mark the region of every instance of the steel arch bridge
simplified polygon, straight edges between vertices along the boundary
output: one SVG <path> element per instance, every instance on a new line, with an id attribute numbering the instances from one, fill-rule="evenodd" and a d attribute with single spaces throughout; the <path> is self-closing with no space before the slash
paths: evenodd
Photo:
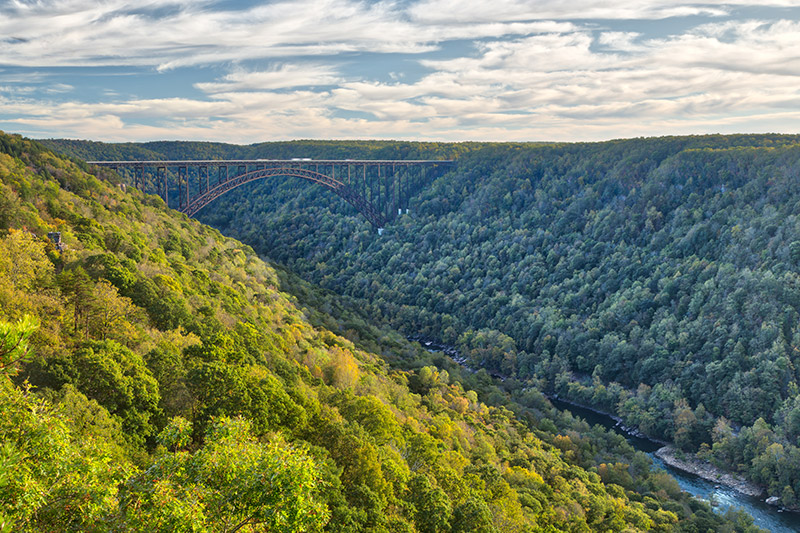
<path id="1" fill-rule="evenodd" d="M 398 214 L 408 211 L 411 197 L 425 181 L 455 165 L 454 160 L 357 160 L 353 159 L 317 160 L 296 158 L 291 159 L 215 160 L 90 161 L 86 163 L 115 169 L 122 177 L 130 177 L 134 186 L 146 192 L 154 192 L 163 198 L 167 205 L 191 216 L 224 194 L 246 183 L 277 176 L 297 177 L 325 187 L 349 203 L 377 228 L 382 228 Z"/>

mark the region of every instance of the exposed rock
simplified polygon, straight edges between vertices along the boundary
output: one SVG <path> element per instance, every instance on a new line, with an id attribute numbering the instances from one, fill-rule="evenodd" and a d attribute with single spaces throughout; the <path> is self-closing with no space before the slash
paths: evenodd
<path id="1" fill-rule="evenodd" d="M 666 464 L 672 467 L 698 476 L 704 479 L 730 487 L 744 494 L 751 496 L 761 496 L 764 492 L 762 487 L 746 480 L 740 476 L 726 472 L 705 461 L 694 458 L 690 456 L 678 457 L 679 452 L 672 446 L 665 446 L 656 451 L 655 455 L 659 458 Z"/>
<path id="2" fill-rule="evenodd" d="M 772 496 L 768 498 L 765 501 L 766 504 L 774 506 L 778 506 L 780 502 L 780 498 L 776 496 Z"/>

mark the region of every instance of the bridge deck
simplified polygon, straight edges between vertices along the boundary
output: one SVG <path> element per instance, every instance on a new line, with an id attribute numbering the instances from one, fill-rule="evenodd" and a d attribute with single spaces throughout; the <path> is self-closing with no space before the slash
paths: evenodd
<path id="1" fill-rule="evenodd" d="M 453 164 L 455 160 L 397 160 L 385 159 L 375 160 L 353 159 L 319 159 L 293 158 L 291 159 L 269 159 L 205 160 L 121 160 L 87 161 L 88 164 L 107 166 L 115 165 L 120 166 L 182 166 L 189 165 L 193 166 L 204 165 L 212 166 L 219 165 L 246 165 L 281 164 L 299 164 L 312 165 L 316 164 L 357 165 L 365 164 L 374 165 L 429 165 Z"/>

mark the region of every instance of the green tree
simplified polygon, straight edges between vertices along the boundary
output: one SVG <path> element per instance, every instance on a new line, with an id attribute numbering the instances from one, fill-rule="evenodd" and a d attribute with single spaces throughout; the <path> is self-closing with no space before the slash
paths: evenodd
<path id="1" fill-rule="evenodd" d="M 177 451 L 165 451 L 148 470 L 130 479 L 123 488 L 121 501 L 122 517 L 126 526 L 135 531 L 259 531 L 287 533 L 319 531 L 327 523 L 329 512 L 320 499 L 319 473 L 315 464 L 302 449 L 295 448 L 276 436 L 265 444 L 251 436 L 249 424 L 243 419 L 218 418 L 214 420 L 206 433 L 203 446 L 193 453 L 180 449 L 189 431 L 185 420 L 175 419 L 159 436 L 163 443 Z"/>
<path id="2" fill-rule="evenodd" d="M 39 326 L 38 320 L 28 315 L 26 315 L 15 323 L 11 323 L 0 320 L 0 376 L 5 375 L 15 375 L 18 371 L 18 365 L 26 361 L 30 358 L 29 338 Z"/>
<path id="3" fill-rule="evenodd" d="M 456 507 L 453 513 L 452 533 L 497 533 L 497 530 L 493 524 L 491 511 L 484 501 L 475 498 L 471 498 Z"/>
<path id="4" fill-rule="evenodd" d="M 241 415 L 250 420 L 256 433 L 262 434 L 269 430 L 275 430 L 283 428 L 300 429 L 306 424 L 307 416 L 303 408 L 288 395 L 281 381 L 260 365 L 242 366 L 228 364 L 218 360 L 196 364 L 187 374 L 187 383 L 190 390 L 199 403 L 200 411 L 196 420 L 200 424 L 204 424 L 213 417 Z"/>
<path id="5" fill-rule="evenodd" d="M 58 277 L 58 283 L 65 298 L 72 311 L 74 332 L 77 336 L 82 330 L 84 338 L 89 336 L 89 326 L 94 300 L 94 282 L 82 267 L 77 268 L 64 271 Z"/>
<path id="6" fill-rule="evenodd" d="M 0 376 L 0 475 L 0 531 L 100 531 L 112 529 L 110 523 L 116 510 L 117 486 L 135 470 L 131 464 L 122 458 L 114 445 L 101 438 L 78 438 L 72 434 L 59 409 L 35 396 L 29 387 L 15 388 L 6 376 Z"/>
<path id="7" fill-rule="evenodd" d="M 89 326 L 89 335 L 100 340 L 112 338 L 120 342 L 129 342 L 136 337 L 135 330 L 131 323 L 133 316 L 139 311 L 129 298 L 119 295 L 117 288 L 107 281 L 102 280 L 94 286 L 92 301 L 91 320 Z"/>
<path id="8" fill-rule="evenodd" d="M 8 278 L 16 288 L 22 291 L 30 291 L 53 274 L 53 266 L 45 252 L 45 246 L 43 242 L 27 231 L 12 230 L 0 243 L 0 272 Z"/>
<path id="9" fill-rule="evenodd" d="M 413 505 L 415 510 L 414 519 L 417 530 L 421 533 L 441 533 L 449 531 L 452 508 L 450 500 L 441 488 L 434 486 L 426 475 L 415 474 L 408 483 L 409 500 Z"/>
<path id="10" fill-rule="evenodd" d="M 102 405 L 111 413 L 120 417 L 125 434 L 135 442 L 139 442 L 155 433 L 153 418 L 160 414 L 160 396 L 158 384 L 143 361 L 142 357 L 116 342 L 108 341 L 86 341 L 73 355 L 74 373 L 71 381 L 79 391 Z"/>

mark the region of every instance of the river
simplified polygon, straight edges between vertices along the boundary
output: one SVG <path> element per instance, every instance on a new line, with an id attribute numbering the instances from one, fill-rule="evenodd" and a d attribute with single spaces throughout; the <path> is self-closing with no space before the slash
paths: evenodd
<path id="1" fill-rule="evenodd" d="M 578 406 L 555 399 L 551 399 L 552 404 L 559 409 L 570 411 L 573 415 L 582 418 L 592 425 L 598 424 L 622 434 L 634 448 L 648 454 L 656 467 L 665 470 L 675 478 L 683 490 L 699 498 L 712 501 L 718 510 L 724 510 L 730 507 L 741 508 L 753 517 L 756 525 L 773 533 L 793 533 L 800 532 L 800 513 L 780 512 L 778 508 L 768 505 L 761 499 L 743 494 L 731 488 L 721 486 L 684 471 L 676 469 L 664 463 L 653 454 L 661 445 L 648 439 L 628 435 L 618 428 L 614 419 L 609 416 Z"/>

